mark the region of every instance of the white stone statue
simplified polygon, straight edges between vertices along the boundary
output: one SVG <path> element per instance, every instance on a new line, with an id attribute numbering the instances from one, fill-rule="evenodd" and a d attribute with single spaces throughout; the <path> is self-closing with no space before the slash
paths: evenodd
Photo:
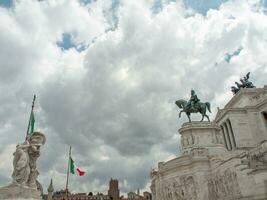
<path id="1" fill-rule="evenodd" d="M 40 132 L 35 132 L 28 136 L 25 142 L 16 146 L 16 150 L 14 154 L 13 163 L 13 171 L 12 175 L 13 181 L 11 185 L 4 187 L 0 188 L 0 199 L 41 199 L 41 195 L 42 191 L 40 191 L 41 186 L 37 179 L 38 174 L 36 162 L 40 154 L 40 147 L 45 144 L 46 139 L 44 134 Z"/>
<path id="2" fill-rule="evenodd" d="M 26 186 L 28 181 L 31 169 L 30 170 L 29 160 L 29 156 L 28 152 L 29 146 L 30 146 L 28 141 L 27 141 L 24 143 L 16 146 L 16 150 L 14 153 L 14 157 L 13 162 L 14 170 L 12 176 L 14 185 L 15 184 L 22 185 L 22 186 Z"/>

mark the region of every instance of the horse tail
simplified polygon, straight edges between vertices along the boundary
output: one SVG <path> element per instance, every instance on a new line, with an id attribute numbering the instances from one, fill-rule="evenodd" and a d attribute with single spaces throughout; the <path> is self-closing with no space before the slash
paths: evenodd
<path id="1" fill-rule="evenodd" d="M 209 112 L 211 113 L 210 107 L 210 103 L 208 102 L 205 103 L 205 104 L 207 107 Z"/>

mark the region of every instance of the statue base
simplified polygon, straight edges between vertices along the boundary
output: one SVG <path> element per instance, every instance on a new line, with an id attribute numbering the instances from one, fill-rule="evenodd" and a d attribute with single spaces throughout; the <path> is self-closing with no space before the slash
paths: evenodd
<path id="1" fill-rule="evenodd" d="M 208 149 L 208 154 L 211 155 L 218 155 L 226 153 L 227 151 L 225 147 L 223 137 L 219 127 L 215 124 L 211 122 L 205 122 L 185 122 L 179 130 L 179 132 L 181 136 L 181 140 L 183 152 L 184 155 L 188 154 L 195 149 L 204 148 Z"/>
<path id="2" fill-rule="evenodd" d="M 25 187 L 18 185 L 12 184 L 10 185 L 5 187 L 1 187 L 0 190 L 0 199 L 7 200 L 13 200 L 17 199 L 21 200 L 25 199 L 30 200 L 28 199 L 37 200 L 42 200 L 41 193 L 39 190 L 27 187 Z"/>

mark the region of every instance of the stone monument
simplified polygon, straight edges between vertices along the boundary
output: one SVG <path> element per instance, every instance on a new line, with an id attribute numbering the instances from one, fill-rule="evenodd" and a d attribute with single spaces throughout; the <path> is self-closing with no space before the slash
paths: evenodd
<path id="1" fill-rule="evenodd" d="M 255 88 L 251 82 L 248 82 L 249 74 L 240 82 L 244 83 L 244 87 L 240 87 L 231 100 L 226 105 L 223 109 L 219 109 L 214 121 L 212 122 L 185 122 L 179 130 L 181 138 L 182 155 L 166 162 L 158 162 L 158 169 L 151 170 L 151 188 L 153 200 L 257 200 L 267 200 L 267 86 L 260 88 Z M 188 108 L 193 105 L 188 103 Z M 185 104 L 182 108 L 187 108 Z"/>
<path id="2" fill-rule="evenodd" d="M 0 188 L 0 199 L 41 199 L 42 189 L 41 184 L 37 180 L 38 175 L 39 173 L 37 169 L 37 160 L 40 155 L 40 147 L 45 144 L 46 139 L 44 134 L 40 132 L 34 132 L 28 136 L 25 142 L 16 146 L 16 151 L 14 152 L 13 165 L 14 169 L 13 170 L 12 177 L 13 181 L 10 185 Z"/>

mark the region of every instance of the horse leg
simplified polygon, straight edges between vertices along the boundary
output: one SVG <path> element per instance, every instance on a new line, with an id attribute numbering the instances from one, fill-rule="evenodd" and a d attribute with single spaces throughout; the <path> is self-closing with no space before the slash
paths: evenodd
<path id="1" fill-rule="evenodd" d="M 179 113 L 179 119 L 181 117 L 181 113 L 185 111 L 183 110 L 182 109 Z"/>
<path id="2" fill-rule="evenodd" d="M 205 103 L 203 107 L 201 107 L 203 108 L 198 111 L 202 114 L 202 116 L 201 123 L 204 119 L 204 115 L 205 116 L 207 117 L 206 112 L 206 107 L 207 107 Z M 209 119 L 208 118 L 208 120 L 209 120 Z"/>
<path id="3" fill-rule="evenodd" d="M 204 118 L 204 114 L 202 114 L 202 117 L 201 122 L 202 122 Z"/>
<path id="4" fill-rule="evenodd" d="M 191 122 L 190 115 L 190 113 L 186 113 L 189 120 L 189 122 Z"/>
<path id="5" fill-rule="evenodd" d="M 209 116 L 205 114 L 205 115 L 209 122 L 210 122 Z"/>
<path id="6" fill-rule="evenodd" d="M 210 122 L 209 116 L 206 114 L 206 108 L 207 108 L 205 104 L 205 109 L 203 110 L 202 117 L 202 122 L 204 118 L 204 115 L 208 120 Z"/>

